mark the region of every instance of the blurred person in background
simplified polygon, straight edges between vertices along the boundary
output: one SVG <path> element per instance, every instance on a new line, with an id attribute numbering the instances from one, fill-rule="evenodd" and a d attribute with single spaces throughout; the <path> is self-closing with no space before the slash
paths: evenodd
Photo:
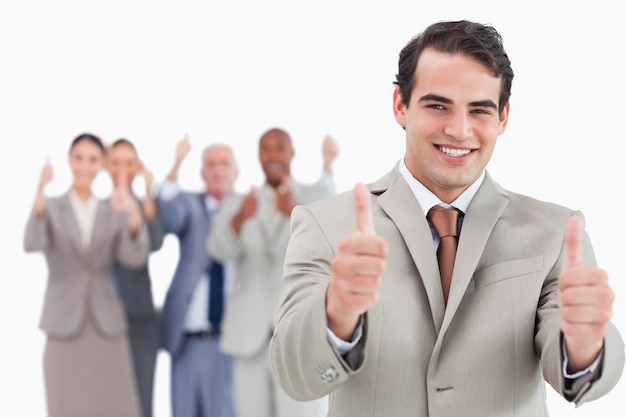
<path id="1" fill-rule="evenodd" d="M 179 244 L 179 261 L 173 278 L 167 292 L 161 315 L 160 330 L 163 345 L 171 356 L 171 400 L 173 417 L 235 417 L 235 410 L 232 388 L 232 358 L 220 351 L 221 317 L 225 300 L 232 274 L 232 265 L 216 262 L 205 249 L 205 242 L 212 229 L 213 219 L 224 198 L 232 192 L 232 188 L 238 173 L 232 149 L 225 144 L 213 144 L 203 150 L 201 174 L 205 185 L 203 192 L 183 192 L 177 186 L 178 170 L 191 149 L 190 139 L 186 136 L 177 144 L 175 163 L 160 189 L 158 199 L 159 215 L 162 219 L 167 232 L 177 236 Z"/>
<path id="2" fill-rule="evenodd" d="M 127 333 L 127 323 L 121 302 L 114 289 L 110 277 L 111 265 L 116 261 L 129 267 L 139 267 L 145 263 L 148 255 L 148 238 L 139 207 L 126 184 L 119 184 L 113 191 L 108 202 L 98 201 L 90 188 L 104 164 L 105 150 L 101 140 L 93 134 L 85 133 L 75 138 L 70 147 L 69 160 L 73 181 L 69 191 L 60 197 L 48 198 L 44 196 L 44 188 L 53 179 L 53 169 L 48 162 L 42 170 L 33 208 L 27 223 L 24 238 L 25 252 L 43 251 L 48 268 L 48 280 L 39 327 L 47 334 L 43 362 L 48 417 L 140 417 L 140 408 Z"/>
<path id="3" fill-rule="evenodd" d="M 147 261 L 138 267 L 128 267 L 116 260 L 112 268 L 113 283 L 124 306 L 129 327 L 128 333 L 143 417 L 152 417 L 154 379 L 156 362 L 159 345 L 157 313 L 153 301 L 150 273 Z M 106 151 L 106 167 L 116 188 L 122 186 L 127 188 L 132 192 L 132 185 L 138 173 L 143 177 L 145 185 L 145 195 L 142 202 L 133 194 L 134 198 L 140 206 L 143 219 L 147 227 L 151 252 L 160 250 L 163 244 L 164 232 L 157 214 L 157 204 L 153 192 L 153 175 L 139 159 L 135 146 L 128 139 L 117 139 Z"/>
<path id="4" fill-rule="evenodd" d="M 290 234 L 289 222 L 292 210 L 298 204 L 306 204 L 335 194 L 332 165 L 339 152 L 338 145 L 330 135 L 324 139 L 322 147 L 323 161 L 323 173 L 316 184 L 304 184 L 297 181 L 291 176 L 291 164 L 295 153 L 290 135 L 284 129 L 272 128 L 262 134 L 258 144 L 259 159 L 265 175 L 265 184 L 258 189 L 253 189 L 246 195 L 233 195 L 226 200 L 216 218 L 213 231 L 207 243 L 207 251 L 221 261 L 235 261 L 236 277 L 226 307 L 221 345 L 223 351 L 235 357 L 234 378 L 237 411 L 240 417 L 295 417 L 320 416 L 325 414 L 326 399 L 308 402 L 298 402 L 288 397 L 274 381 L 269 365 L 268 348 L 273 329 L 274 318 L 283 286 L 281 278 L 285 253 Z"/>

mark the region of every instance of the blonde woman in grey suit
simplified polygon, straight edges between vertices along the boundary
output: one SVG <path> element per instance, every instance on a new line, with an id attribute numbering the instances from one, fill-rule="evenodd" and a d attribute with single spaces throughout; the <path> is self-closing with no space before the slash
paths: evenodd
<path id="1" fill-rule="evenodd" d="M 148 238 L 138 207 L 127 187 L 116 187 L 108 202 L 97 201 L 91 190 L 91 184 L 103 166 L 104 148 L 100 139 L 92 134 L 81 134 L 71 143 L 69 160 L 74 182 L 67 193 L 58 198 L 45 198 L 42 190 L 53 178 L 52 167 L 47 163 L 43 168 L 33 208 L 25 230 L 24 247 L 27 252 L 43 251 L 48 267 L 48 280 L 40 323 L 40 327 L 47 335 L 44 353 L 44 372 L 48 417 L 95 417 L 99 416 L 140 417 L 140 409 L 127 336 L 127 325 L 121 303 L 113 288 L 110 278 L 110 267 L 114 260 L 129 266 L 139 266 L 146 261 L 148 253 Z"/>
<path id="2" fill-rule="evenodd" d="M 127 267 L 115 260 L 112 269 L 112 280 L 124 307 L 128 324 L 128 332 L 143 417 L 153 417 L 153 399 L 155 368 L 159 346 L 158 327 L 158 320 L 152 296 L 151 277 L 148 262 L 139 267 Z M 124 181 L 132 191 L 133 180 L 139 175 L 143 177 L 145 185 L 145 196 L 141 201 L 134 196 L 141 209 L 148 233 L 151 253 L 161 249 L 164 239 L 164 232 L 162 224 L 157 213 L 156 199 L 153 195 L 153 175 L 139 159 L 137 150 L 131 141 L 121 138 L 108 147 L 106 155 L 106 166 L 114 185 L 121 185 Z"/>

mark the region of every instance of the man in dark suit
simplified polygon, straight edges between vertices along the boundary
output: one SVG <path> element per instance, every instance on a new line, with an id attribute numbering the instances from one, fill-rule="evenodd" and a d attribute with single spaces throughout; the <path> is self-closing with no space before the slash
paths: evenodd
<path id="1" fill-rule="evenodd" d="M 232 387 L 232 358 L 220 352 L 219 343 L 224 297 L 229 285 L 232 265 L 227 264 L 222 265 L 211 258 L 204 245 L 211 230 L 212 220 L 222 201 L 230 192 L 238 174 L 232 149 L 226 145 L 218 144 L 207 147 L 202 154 L 202 176 L 207 190 L 201 193 L 181 192 L 176 184 L 179 167 L 190 150 L 190 141 L 186 136 L 177 144 L 175 164 L 161 188 L 158 200 L 159 214 L 167 231 L 176 235 L 179 242 L 179 261 L 162 309 L 160 326 L 162 342 L 171 357 L 171 400 L 173 417 L 235 417 Z M 223 276 L 215 275 L 222 270 Z"/>
<path id="2" fill-rule="evenodd" d="M 129 327 L 128 332 L 143 417 L 151 417 L 153 413 L 153 393 L 155 368 L 159 346 L 157 315 L 153 300 L 148 262 L 146 261 L 141 267 L 129 268 L 115 261 L 112 267 L 113 282 L 124 306 Z M 119 139 L 106 149 L 106 167 L 115 185 L 124 182 L 132 192 L 132 183 L 138 173 L 143 176 L 146 190 L 144 199 L 139 203 L 148 230 L 151 252 L 159 251 L 162 246 L 164 234 L 162 226 L 157 214 L 156 200 L 153 194 L 153 175 L 140 161 L 134 144 L 126 139 Z"/>
<path id="3" fill-rule="evenodd" d="M 293 210 L 292 232 L 285 260 L 284 279 L 286 284 L 270 348 L 273 371 L 282 387 L 297 400 L 309 400 L 330 394 L 329 416 L 354 417 L 403 416 L 548 416 L 544 379 L 563 397 L 579 406 L 604 395 L 616 385 L 624 365 L 624 344 L 616 327 L 610 322 L 614 298 L 606 273 L 597 267 L 589 236 L 584 232 L 581 212 L 511 192 L 498 185 L 485 170 L 498 138 L 507 128 L 513 72 L 499 33 L 490 26 L 464 21 L 435 23 L 408 43 L 400 54 L 393 104 L 395 120 L 404 129 L 406 152 L 389 173 L 370 185 L 357 184 L 352 192 Z M 452 219 L 444 231 L 440 216 Z"/>

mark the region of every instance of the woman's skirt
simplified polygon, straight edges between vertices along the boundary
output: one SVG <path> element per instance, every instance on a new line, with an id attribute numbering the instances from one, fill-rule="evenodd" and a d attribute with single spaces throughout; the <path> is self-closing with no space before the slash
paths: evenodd
<path id="1" fill-rule="evenodd" d="M 79 335 L 71 339 L 64 339 L 48 336 L 44 352 L 44 375 L 48 413 L 48 417 L 141 417 L 138 394 L 132 362 L 129 343 L 126 334 L 112 338 L 103 336 L 95 327 L 92 318 L 87 315 L 86 322 Z"/>

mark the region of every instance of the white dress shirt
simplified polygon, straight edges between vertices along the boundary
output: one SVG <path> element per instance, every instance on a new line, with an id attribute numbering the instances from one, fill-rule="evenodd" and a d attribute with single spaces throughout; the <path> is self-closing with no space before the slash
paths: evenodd
<path id="1" fill-rule="evenodd" d="M 209 283 L 210 279 L 207 273 L 203 273 L 197 283 L 190 300 L 186 315 L 184 326 L 185 331 L 192 332 L 211 330 L 211 325 L 208 319 L 208 308 L 210 293 Z M 159 194 L 159 198 L 165 201 L 169 201 L 175 198 L 180 192 L 176 183 L 169 181 L 165 181 L 161 186 Z M 223 264 L 224 272 L 224 293 L 225 301 L 227 296 L 231 291 L 234 278 L 234 262 L 227 262 Z M 206 194 L 204 199 L 206 207 L 212 218 L 219 208 L 220 202 L 210 195 Z"/>
<path id="2" fill-rule="evenodd" d="M 80 199 L 72 189 L 69 193 L 69 198 L 78 226 L 80 234 L 82 247 L 86 249 L 90 247 L 95 219 L 98 206 L 98 200 L 92 195 L 86 202 Z"/>

